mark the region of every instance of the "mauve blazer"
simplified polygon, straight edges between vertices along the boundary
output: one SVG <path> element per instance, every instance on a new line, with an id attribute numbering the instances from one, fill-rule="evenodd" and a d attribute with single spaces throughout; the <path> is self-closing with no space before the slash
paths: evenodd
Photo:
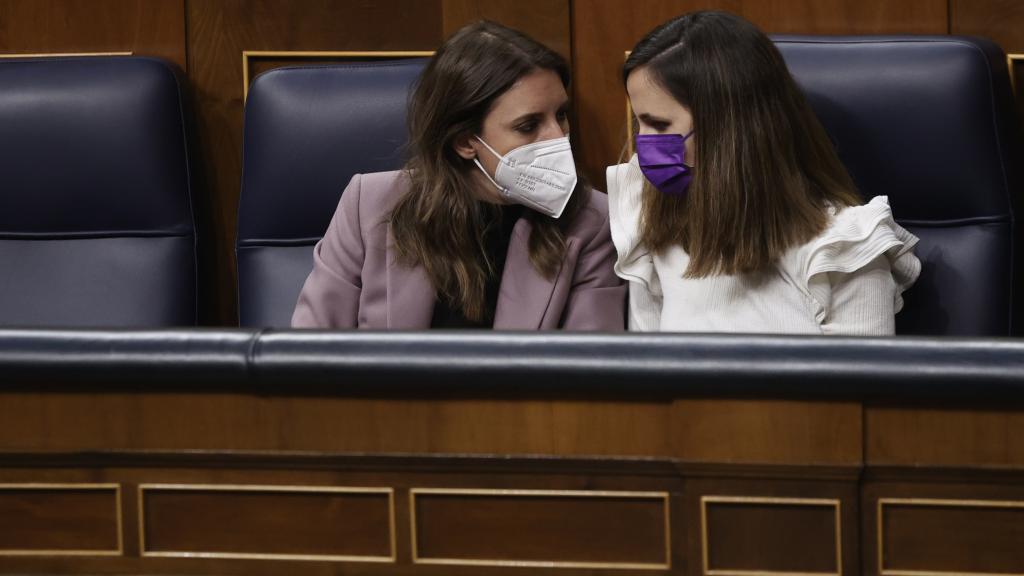
<path id="1" fill-rule="evenodd" d="M 408 178 L 400 171 L 355 175 L 344 192 L 324 238 L 314 247 L 314 266 L 303 287 L 292 318 L 293 328 L 429 329 L 437 296 L 423 268 L 397 264 L 389 222 L 391 209 L 408 187 Z M 614 273 L 615 250 L 610 236 L 607 195 L 586 189 L 587 204 L 567 230 L 567 252 L 557 275 L 549 280 L 535 270 L 528 258 L 529 221 L 522 217 L 514 225 L 501 282 L 494 323 L 494 329 L 545 330 L 553 329 L 623 331 L 625 285 Z"/>

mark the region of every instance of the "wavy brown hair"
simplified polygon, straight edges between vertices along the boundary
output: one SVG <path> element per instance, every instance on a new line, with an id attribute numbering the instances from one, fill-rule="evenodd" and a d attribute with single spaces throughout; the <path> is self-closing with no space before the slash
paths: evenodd
<path id="1" fill-rule="evenodd" d="M 471 175 L 477 166 L 456 153 L 454 145 L 461 136 L 480 133 L 484 119 L 497 99 L 526 74 L 539 69 L 555 71 L 568 91 L 570 77 L 568 65 L 559 54 L 517 31 L 486 20 L 462 28 L 444 43 L 429 62 L 412 94 L 409 106 L 410 158 L 405 168 L 411 185 L 390 214 L 395 247 L 403 264 L 423 266 L 439 297 L 473 321 L 485 321 L 486 280 L 500 272 L 486 256 L 485 243 L 488 223 L 494 221 L 500 207 L 478 200 Z M 558 220 L 526 209 L 523 217 L 531 219 L 532 229 L 529 241 L 529 259 L 537 271 L 549 278 L 556 274 L 566 251 L 565 229 L 586 203 L 585 185 L 580 182 Z"/>
<path id="2" fill-rule="evenodd" d="M 862 203 L 854 183 L 838 157 L 827 134 L 789 72 L 781 54 L 767 36 L 745 19 L 725 12 L 695 12 L 672 19 L 649 33 L 636 45 L 624 65 L 623 80 L 639 68 L 646 68 L 651 78 L 690 111 L 693 119 L 695 155 L 694 177 L 685 197 L 663 195 L 645 182 L 641 221 L 641 241 L 655 253 L 675 245 L 682 246 L 691 258 L 686 277 L 765 272 L 790 248 L 805 243 L 822 232 L 828 223 L 828 206 L 839 208 Z"/>

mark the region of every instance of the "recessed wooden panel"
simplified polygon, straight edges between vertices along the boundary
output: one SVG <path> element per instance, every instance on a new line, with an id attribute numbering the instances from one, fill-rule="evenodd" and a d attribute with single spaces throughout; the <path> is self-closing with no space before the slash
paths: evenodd
<path id="1" fill-rule="evenodd" d="M 390 489 L 321 487 L 142 485 L 140 491 L 141 552 L 146 556 L 167 556 L 392 562 L 395 558 L 392 493 Z"/>
<path id="2" fill-rule="evenodd" d="M 122 551 L 119 486 L 114 484 L 0 484 L 0 556 L 11 555 L 119 555 Z"/>
<path id="3" fill-rule="evenodd" d="M 749 574 L 841 574 L 842 556 L 839 500 L 817 499 L 706 496 L 701 499 L 702 511 L 703 558 L 706 574 L 723 576 Z"/>
<path id="4" fill-rule="evenodd" d="M 883 499 L 878 500 L 879 573 L 885 576 L 937 575 L 944 574 L 1024 574 L 1024 501 L 949 500 L 931 499 Z"/>
<path id="5" fill-rule="evenodd" d="M 643 568 L 660 569 L 669 567 L 669 526 L 668 493 L 587 492 L 583 491 L 443 490 L 420 489 L 411 491 L 414 562 L 434 564 L 544 566 L 611 568 Z"/>

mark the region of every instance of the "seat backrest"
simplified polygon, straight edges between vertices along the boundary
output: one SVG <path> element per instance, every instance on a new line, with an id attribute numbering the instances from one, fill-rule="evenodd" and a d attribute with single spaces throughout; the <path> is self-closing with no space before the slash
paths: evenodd
<path id="1" fill-rule="evenodd" d="M 191 200 L 190 173 L 181 89 L 176 72 L 162 60 L 136 57 L 86 57 L 0 60 L 0 282 L 0 326 L 76 326 L 139 327 L 196 325 L 196 241 Z"/>
<path id="2" fill-rule="evenodd" d="M 411 87 L 422 71 L 427 59 L 416 59 L 274 69 L 255 78 L 246 101 L 243 170 L 236 249 L 238 272 L 240 326 L 288 327 L 301 286 L 312 268 L 312 248 L 326 230 L 342 192 L 354 174 L 399 169 L 405 161 L 404 148 L 407 140 L 406 109 Z"/>
<path id="3" fill-rule="evenodd" d="M 921 239 L 916 251 L 923 264 L 920 279 L 905 295 L 906 307 L 897 317 L 897 333 L 940 335 L 1009 335 L 1013 293 L 1014 195 L 1020 192 L 1016 163 L 1017 127 L 1005 57 L 997 45 L 984 39 L 960 37 L 834 37 L 778 36 L 772 37 L 829 133 L 865 200 L 878 195 L 888 195 L 896 220 Z"/>

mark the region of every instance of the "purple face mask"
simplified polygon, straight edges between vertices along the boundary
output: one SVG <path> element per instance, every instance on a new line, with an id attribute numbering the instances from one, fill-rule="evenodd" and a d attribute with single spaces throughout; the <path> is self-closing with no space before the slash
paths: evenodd
<path id="1" fill-rule="evenodd" d="M 685 135 L 673 134 L 636 135 L 636 149 L 640 168 L 647 180 L 662 193 L 673 196 L 683 196 L 692 180 L 692 167 L 685 164 L 685 142 L 694 132 Z"/>

